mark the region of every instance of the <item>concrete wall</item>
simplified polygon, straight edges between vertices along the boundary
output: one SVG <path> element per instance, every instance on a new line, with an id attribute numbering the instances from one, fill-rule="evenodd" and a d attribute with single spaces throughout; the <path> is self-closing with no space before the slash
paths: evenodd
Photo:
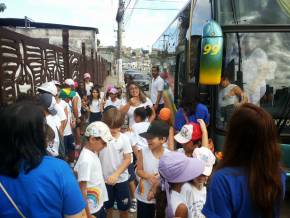
<path id="1" fill-rule="evenodd" d="M 94 30 L 69 30 L 69 49 L 76 52 L 81 53 L 82 51 L 82 43 L 84 42 L 86 46 L 86 56 L 90 57 L 91 55 L 91 49 L 94 49 L 94 53 L 96 51 L 97 47 L 97 38 Z M 55 29 L 33 28 L 22 28 L 16 27 L 18 28 L 8 28 L 10 29 L 24 35 L 34 38 L 42 39 L 49 42 L 49 43 L 57 46 L 62 47 L 62 29 Z"/>

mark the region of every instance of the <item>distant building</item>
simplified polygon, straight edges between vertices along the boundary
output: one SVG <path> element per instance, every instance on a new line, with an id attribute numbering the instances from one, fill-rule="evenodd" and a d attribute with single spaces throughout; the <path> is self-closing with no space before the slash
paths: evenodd
<path id="1" fill-rule="evenodd" d="M 91 52 L 93 49 L 94 55 L 97 50 L 97 34 L 99 33 L 97 28 L 89 27 L 75 26 L 58 24 L 34 22 L 26 18 L 25 19 L 11 18 L 0 18 L 0 26 L 5 27 L 9 29 L 24 35 L 34 38 L 40 39 L 54 45 L 61 47 L 63 46 L 63 31 L 66 30 L 68 31 L 69 39 L 69 50 L 76 51 L 74 52 L 82 53 L 82 43 L 85 43 L 85 48 L 86 56 L 91 56 Z"/>

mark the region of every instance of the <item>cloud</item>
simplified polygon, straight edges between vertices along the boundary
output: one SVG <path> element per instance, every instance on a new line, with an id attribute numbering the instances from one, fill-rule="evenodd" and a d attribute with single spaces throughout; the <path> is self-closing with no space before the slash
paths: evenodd
<path id="1" fill-rule="evenodd" d="M 118 4 L 118 0 L 12 0 L 2 0 L 7 6 L 7 10 L 3 13 L 0 14 L 1 17 L 12 17 L 21 18 L 27 16 L 37 22 L 42 22 L 53 23 L 82 26 L 97 27 L 100 33 L 98 36 L 102 45 L 115 45 L 116 37 L 116 32 L 117 24 L 115 20 Z M 152 44 L 165 29 L 176 15 L 179 11 L 156 11 L 134 10 L 129 22 L 125 28 L 124 39 L 124 45 L 134 47 L 151 47 Z M 187 0 L 180 0 L 180 2 L 162 4 L 159 2 L 154 3 L 143 0 L 139 0 L 136 7 L 175 8 L 181 9 Z M 130 6 L 131 8 L 136 0 L 132 0 Z"/>

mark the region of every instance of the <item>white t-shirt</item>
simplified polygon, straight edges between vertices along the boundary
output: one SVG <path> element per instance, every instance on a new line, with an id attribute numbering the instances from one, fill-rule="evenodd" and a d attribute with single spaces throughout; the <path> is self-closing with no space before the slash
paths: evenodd
<path id="1" fill-rule="evenodd" d="M 86 95 L 89 96 L 91 95 L 91 88 L 93 87 L 93 83 L 91 82 L 87 83 L 85 83 L 85 85 Z"/>
<path id="2" fill-rule="evenodd" d="M 90 107 L 90 112 L 95 113 L 101 112 L 100 111 L 100 101 L 102 100 L 98 99 L 98 100 L 93 99 L 92 102 L 89 107 Z"/>
<path id="3" fill-rule="evenodd" d="M 123 103 L 121 99 L 117 98 L 116 99 L 114 102 L 110 99 L 112 98 L 108 98 L 108 101 L 107 99 L 104 107 L 105 109 L 106 107 L 111 105 L 116 107 L 118 110 L 123 104 Z"/>
<path id="4" fill-rule="evenodd" d="M 48 115 L 47 117 L 46 115 L 46 120 L 48 125 L 51 127 L 54 132 L 55 135 L 53 143 L 47 146 L 47 150 L 51 156 L 57 156 L 59 155 L 58 150 L 59 152 L 59 137 L 57 127 L 57 125 L 55 121 L 55 117 L 57 117 L 57 115 L 51 116 L 53 115 Z"/>
<path id="5" fill-rule="evenodd" d="M 143 163 L 143 168 L 144 172 L 152 174 L 156 174 L 160 173 L 158 171 L 159 159 L 156 158 L 153 154 L 149 147 L 145 147 L 142 149 Z M 154 199 L 150 201 L 147 200 L 148 193 L 151 188 L 151 185 L 148 180 L 146 180 L 142 178 L 140 178 L 138 185 L 135 192 L 135 195 L 138 200 L 144 202 L 144 203 L 153 204 L 156 202 L 155 199 Z M 164 150 L 163 154 L 169 152 L 169 150 L 165 149 Z"/>
<path id="6" fill-rule="evenodd" d="M 105 180 L 117 170 L 123 162 L 124 160 L 123 154 L 130 154 L 132 153 L 132 149 L 131 147 L 129 138 L 124 134 L 120 132 L 120 136 L 116 139 L 116 138 L 108 143 L 106 147 L 101 151 L 99 155 L 102 166 L 104 178 Z M 117 183 L 119 183 L 127 181 L 129 177 L 128 170 L 126 169 L 119 177 Z"/>
<path id="7" fill-rule="evenodd" d="M 148 106 L 152 107 L 153 106 L 152 101 L 148 98 L 146 98 L 146 102 L 142 103 L 139 105 L 135 107 L 134 106 L 130 106 L 129 110 L 128 110 L 127 114 L 129 118 L 129 127 L 131 128 L 134 123 L 135 123 L 134 116 L 134 112 L 136 108 L 140 107 L 144 107 Z"/>
<path id="8" fill-rule="evenodd" d="M 57 114 L 55 114 L 59 117 L 60 121 L 61 122 L 67 119 L 66 115 L 64 111 L 63 104 L 64 100 L 60 100 L 60 102 L 58 103 L 56 103 L 55 108 L 57 110 Z"/>
<path id="9" fill-rule="evenodd" d="M 71 126 L 72 116 L 73 116 L 71 107 L 67 102 L 63 101 L 61 101 L 61 106 L 65 109 L 66 107 L 68 114 L 67 121 L 64 131 L 64 136 L 67 136 L 72 134 L 72 130 Z"/>
<path id="10" fill-rule="evenodd" d="M 131 128 L 132 130 L 132 136 L 135 140 L 136 141 L 137 149 L 139 150 L 145 147 L 149 147 L 148 146 L 147 140 L 139 135 L 140 134 L 146 132 L 148 130 L 150 123 L 151 122 L 144 122 L 134 123 Z"/>
<path id="11" fill-rule="evenodd" d="M 183 203 L 183 204 L 187 205 L 184 196 L 179 193 L 173 190 L 172 190 L 170 194 L 171 201 L 171 205 L 173 210 L 173 215 L 175 215 L 176 209 L 177 209 L 179 205 Z M 189 216 L 187 217 L 189 218 Z"/>
<path id="12" fill-rule="evenodd" d="M 200 190 L 198 189 L 194 186 L 189 183 L 186 183 L 182 186 L 180 194 L 182 194 L 186 201 L 186 202 L 188 209 L 189 218 L 205 218 L 205 216 L 201 212 L 205 203 L 206 199 L 206 187 L 204 187 Z"/>
<path id="13" fill-rule="evenodd" d="M 158 94 L 159 91 L 163 91 L 164 89 L 164 81 L 159 75 L 155 80 L 153 77 L 151 85 L 151 99 L 154 105 L 156 103 Z M 163 104 L 164 102 L 163 97 L 161 97 L 159 104 Z"/>
<path id="14" fill-rule="evenodd" d="M 108 200 L 108 196 L 103 176 L 102 172 L 101 163 L 97 154 L 88 149 L 84 147 L 81 152 L 78 160 L 74 168 L 74 171 L 77 172 L 79 182 L 83 181 L 87 183 L 87 198 L 89 209 L 91 214 L 98 212 L 103 206 L 104 202 Z"/>

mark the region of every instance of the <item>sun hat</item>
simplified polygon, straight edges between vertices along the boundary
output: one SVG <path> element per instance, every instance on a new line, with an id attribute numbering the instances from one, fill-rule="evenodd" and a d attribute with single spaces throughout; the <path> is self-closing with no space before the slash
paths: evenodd
<path id="1" fill-rule="evenodd" d="M 70 86 L 74 86 L 75 85 L 74 80 L 69 78 L 70 79 L 67 79 L 63 82 L 67 85 Z"/>
<path id="2" fill-rule="evenodd" d="M 92 78 L 91 77 L 89 73 L 85 73 L 84 75 L 84 79 L 90 78 L 88 79 Z"/>
<path id="3" fill-rule="evenodd" d="M 156 120 L 152 122 L 146 132 L 139 134 L 140 136 L 144 138 L 149 139 L 156 137 L 168 137 L 169 133 L 169 125 L 165 122 L 160 120 Z"/>
<path id="4" fill-rule="evenodd" d="M 159 113 L 159 116 L 160 120 L 167 121 L 171 118 L 171 112 L 169 108 L 162 108 Z"/>
<path id="5" fill-rule="evenodd" d="M 90 137 L 98 137 L 102 138 L 103 141 L 107 143 L 114 139 L 113 138 L 110 131 L 109 127 L 104 123 L 100 121 L 96 121 L 88 125 L 85 132 L 85 136 Z"/>
<path id="6" fill-rule="evenodd" d="M 112 87 L 109 91 L 109 93 L 116 94 L 118 93 L 118 90 L 116 88 Z"/>
<path id="7" fill-rule="evenodd" d="M 48 93 L 43 93 L 38 96 L 38 99 L 41 105 L 42 105 L 46 108 L 47 108 L 50 114 L 55 115 L 57 114 L 57 111 L 55 107 L 56 103 L 56 101 L 53 95 L 52 95 Z"/>
<path id="8" fill-rule="evenodd" d="M 187 143 L 190 141 L 194 141 L 199 140 L 202 138 L 202 134 L 201 129 L 199 125 L 199 124 L 194 123 L 190 123 L 183 126 L 179 133 L 174 136 L 174 138 L 178 143 L 182 144 Z"/>
<path id="9" fill-rule="evenodd" d="M 54 96 L 58 95 L 57 94 L 57 88 L 54 82 L 52 81 L 48 82 L 46 82 L 41 85 L 41 86 L 37 88 L 38 91 L 42 91 L 52 94 Z"/>
<path id="10" fill-rule="evenodd" d="M 161 189 L 166 192 L 167 200 L 166 217 L 171 218 L 174 216 L 170 199 L 169 187 L 169 183 L 182 183 L 187 182 L 201 175 L 204 170 L 204 163 L 196 158 L 190 158 L 179 152 L 168 152 L 161 156 L 158 168 L 160 176 L 161 182 Z"/>
<path id="11" fill-rule="evenodd" d="M 57 86 L 61 86 L 61 82 L 57 81 L 58 80 L 53 80 L 53 83 Z"/>
<path id="12" fill-rule="evenodd" d="M 197 157 L 196 158 L 203 161 L 205 165 L 205 168 L 202 174 L 206 176 L 210 176 L 212 172 L 213 166 L 215 162 L 216 158 L 214 154 L 213 154 L 211 150 L 205 147 L 201 147 L 199 148 L 195 148 L 195 150 L 193 152 L 193 157 Z"/>

